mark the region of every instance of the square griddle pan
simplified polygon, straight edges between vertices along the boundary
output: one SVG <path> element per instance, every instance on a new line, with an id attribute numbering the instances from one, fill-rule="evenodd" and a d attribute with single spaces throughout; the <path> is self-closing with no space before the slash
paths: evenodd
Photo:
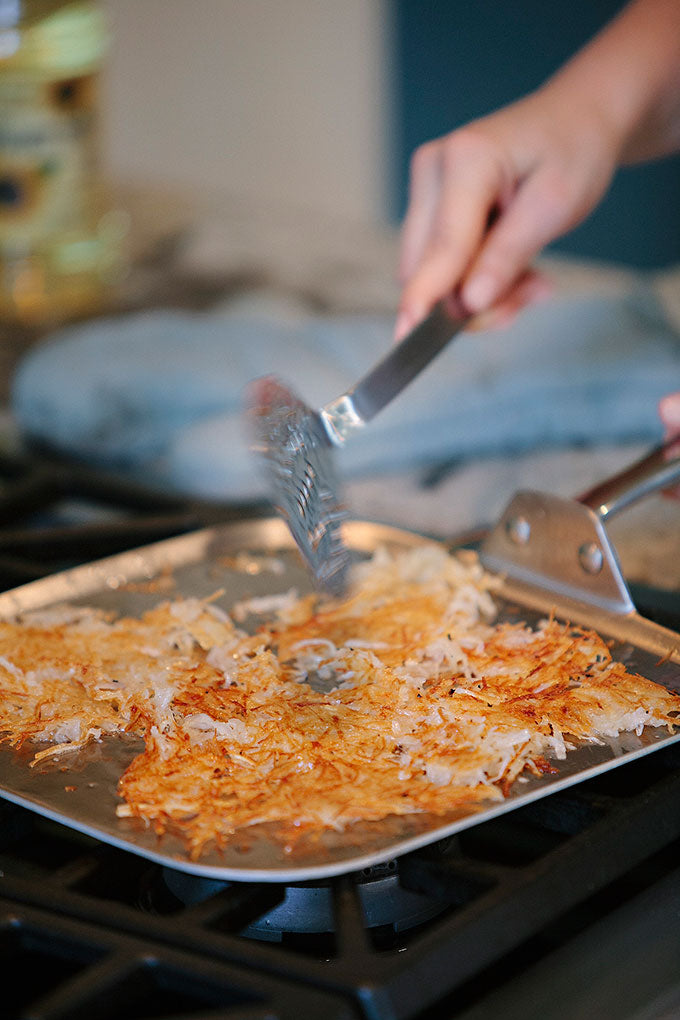
<path id="1" fill-rule="evenodd" d="M 159 838 L 138 820 L 116 818 L 118 778 L 141 748 L 140 740 L 111 738 L 32 769 L 27 766 L 35 751 L 0 747 L 0 796 L 90 836 L 172 868 L 215 880 L 286 882 L 317 880 L 355 871 L 389 860 L 566 788 L 680 740 L 680 732 L 669 733 L 666 728 L 648 728 L 639 736 L 629 732 L 605 743 L 579 746 L 558 764 L 558 773 L 539 777 L 520 777 L 505 800 L 443 816 L 420 814 L 352 825 L 342 832 L 330 831 L 299 839 L 291 853 L 274 825 L 258 825 L 236 834 L 224 848 L 191 860 L 179 839 L 167 834 Z M 605 517 L 633 500 L 628 496 L 613 497 L 600 488 L 579 501 L 564 500 L 542 493 L 518 492 L 481 547 L 482 563 L 503 578 L 496 596 L 500 620 L 524 619 L 531 625 L 552 611 L 558 618 L 593 628 L 612 642 L 612 655 L 628 667 L 671 690 L 680 692 L 680 635 L 641 617 L 635 610 L 604 527 Z M 239 600 L 297 589 L 300 594 L 311 590 L 311 582 L 287 526 L 279 517 L 217 525 L 43 578 L 0 595 L 0 618 L 65 603 L 97 606 L 124 615 L 138 615 L 166 596 L 204 597 L 225 589 L 218 603 L 227 609 Z M 412 532 L 369 521 L 347 521 L 342 536 L 354 558 L 369 555 L 380 546 L 405 550 L 433 540 Z M 670 475 L 667 450 L 652 467 L 636 468 L 632 485 L 638 494 L 669 483 L 680 467 L 676 459 Z M 171 572 L 175 588 L 160 595 L 153 583 Z"/>

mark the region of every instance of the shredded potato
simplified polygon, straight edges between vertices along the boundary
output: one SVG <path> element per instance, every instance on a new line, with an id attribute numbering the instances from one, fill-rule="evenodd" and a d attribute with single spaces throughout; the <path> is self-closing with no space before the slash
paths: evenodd
<path id="1" fill-rule="evenodd" d="M 354 822 L 418 812 L 441 814 L 503 798 L 523 770 L 538 774 L 552 769 L 576 741 L 601 741 L 625 731 L 678 724 L 679 696 L 613 662 L 607 644 L 594 632 L 548 620 L 536 627 L 494 622 L 493 581 L 472 557 L 451 557 L 439 545 L 391 554 L 384 550 L 355 568 L 350 595 L 345 600 L 324 602 L 287 592 L 280 598 L 241 603 L 228 615 L 209 600 L 183 599 L 163 602 L 140 618 L 111 619 L 98 610 L 51 609 L 0 624 L 0 734 L 15 749 L 27 743 L 35 750 L 34 762 L 72 753 L 86 744 L 128 733 L 143 737 L 145 747 L 120 779 L 118 816 L 140 818 L 160 834 L 170 829 L 183 837 L 193 858 L 258 822 L 282 822 L 304 830 L 341 829 Z M 239 628 L 249 613 L 275 612 L 253 635 Z"/>

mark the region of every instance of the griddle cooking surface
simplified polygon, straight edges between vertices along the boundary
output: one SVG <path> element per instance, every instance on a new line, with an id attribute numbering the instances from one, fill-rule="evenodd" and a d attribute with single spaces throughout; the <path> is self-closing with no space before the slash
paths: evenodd
<path id="1" fill-rule="evenodd" d="M 221 880 L 283 882 L 315 880 L 370 867 L 502 815 L 680 740 L 680 736 L 659 728 L 645 730 L 641 736 L 625 734 L 607 744 L 583 746 L 570 753 L 556 774 L 516 783 L 509 798 L 478 810 L 436 817 L 416 815 L 354 825 L 342 833 L 328 832 L 297 844 L 294 852 L 287 852 L 274 827 L 258 826 L 236 835 L 221 852 L 209 852 L 192 862 L 179 840 L 167 834 L 160 839 L 136 820 L 116 818 L 116 782 L 141 745 L 126 739 L 107 740 L 68 757 L 68 770 L 64 772 L 65 759 L 29 769 L 30 754 L 0 748 L 0 796 L 107 843 L 188 873 Z M 9 615 L 68 601 L 111 609 L 136 616 L 160 600 L 152 582 L 170 568 L 179 595 L 205 597 L 223 588 L 222 604 L 225 608 L 242 599 L 296 588 L 302 594 L 310 585 L 285 526 L 277 519 L 265 519 L 208 528 L 42 579 L 0 596 L 0 614 Z M 620 637 L 622 621 L 616 620 L 613 654 L 633 670 L 677 691 L 680 673 L 674 635 L 650 624 L 650 646 L 641 648 L 639 639 L 646 626 L 635 628 L 636 646 Z M 414 533 L 365 522 L 350 522 L 346 538 L 355 555 L 371 553 L 379 544 L 408 549 L 426 541 Z M 500 597 L 501 613 L 516 619 L 516 604 L 506 605 Z M 273 556 L 283 572 L 272 572 L 265 564 Z M 660 661 L 658 648 L 666 642 L 668 654 Z M 532 611 L 521 614 L 532 623 Z"/>

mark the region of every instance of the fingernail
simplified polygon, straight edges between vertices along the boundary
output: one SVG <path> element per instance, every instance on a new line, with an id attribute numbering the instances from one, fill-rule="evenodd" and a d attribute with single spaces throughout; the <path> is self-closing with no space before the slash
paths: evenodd
<path id="1" fill-rule="evenodd" d="M 487 309 L 493 302 L 497 295 L 497 281 L 493 275 L 483 272 L 470 278 L 462 288 L 462 298 L 466 306 L 473 312 L 478 312 Z"/>
<path id="2" fill-rule="evenodd" d="M 412 316 L 406 311 L 400 311 L 397 316 L 394 329 L 394 337 L 396 341 L 400 340 L 410 332 L 413 322 Z"/>

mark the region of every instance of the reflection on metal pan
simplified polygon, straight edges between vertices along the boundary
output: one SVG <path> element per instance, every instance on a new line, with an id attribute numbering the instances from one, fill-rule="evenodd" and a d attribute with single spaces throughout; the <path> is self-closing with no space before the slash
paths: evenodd
<path id="1" fill-rule="evenodd" d="M 197 862 L 189 859 L 180 841 L 169 834 L 160 838 L 137 821 L 116 818 L 118 778 L 141 747 L 139 740 L 117 739 L 95 744 L 69 757 L 68 786 L 64 783 L 63 760 L 29 769 L 30 754 L 0 747 L 0 796 L 99 839 L 162 864 L 198 875 L 221 880 L 287 882 L 313 880 L 362 869 L 403 854 L 650 753 L 680 739 L 680 734 L 654 729 L 637 736 L 627 733 L 608 744 L 583 746 L 570 753 L 555 775 L 521 780 L 504 802 L 446 816 L 415 815 L 353 825 L 342 832 L 328 831 L 296 842 L 295 851 L 288 853 L 271 826 L 256 826 L 237 834 L 223 850 L 206 853 Z M 309 581 L 286 526 L 277 518 L 219 526 L 165 541 L 40 580 L 0 595 L 0 616 L 6 616 L 67 601 L 112 609 L 121 614 L 138 615 L 161 598 L 153 583 L 171 569 L 178 594 L 204 597 L 224 588 L 221 601 L 225 608 L 241 599 L 297 588 L 301 593 L 309 589 Z M 551 609 L 568 620 L 592 626 L 614 641 L 613 654 L 632 669 L 673 690 L 680 690 L 680 636 L 640 618 L 636 613 L 614 614 L 542 591 L 540 587 L 514 582 L 500 589 L 500 618 L 506 613 L 516 619 L 517 605 L 530 623 Z M 369 554 L 379 546 L 413 547 L 427 540 L 415 533 L 359 520 L 347 523 L 345 539 L 354 556 Z"/>

